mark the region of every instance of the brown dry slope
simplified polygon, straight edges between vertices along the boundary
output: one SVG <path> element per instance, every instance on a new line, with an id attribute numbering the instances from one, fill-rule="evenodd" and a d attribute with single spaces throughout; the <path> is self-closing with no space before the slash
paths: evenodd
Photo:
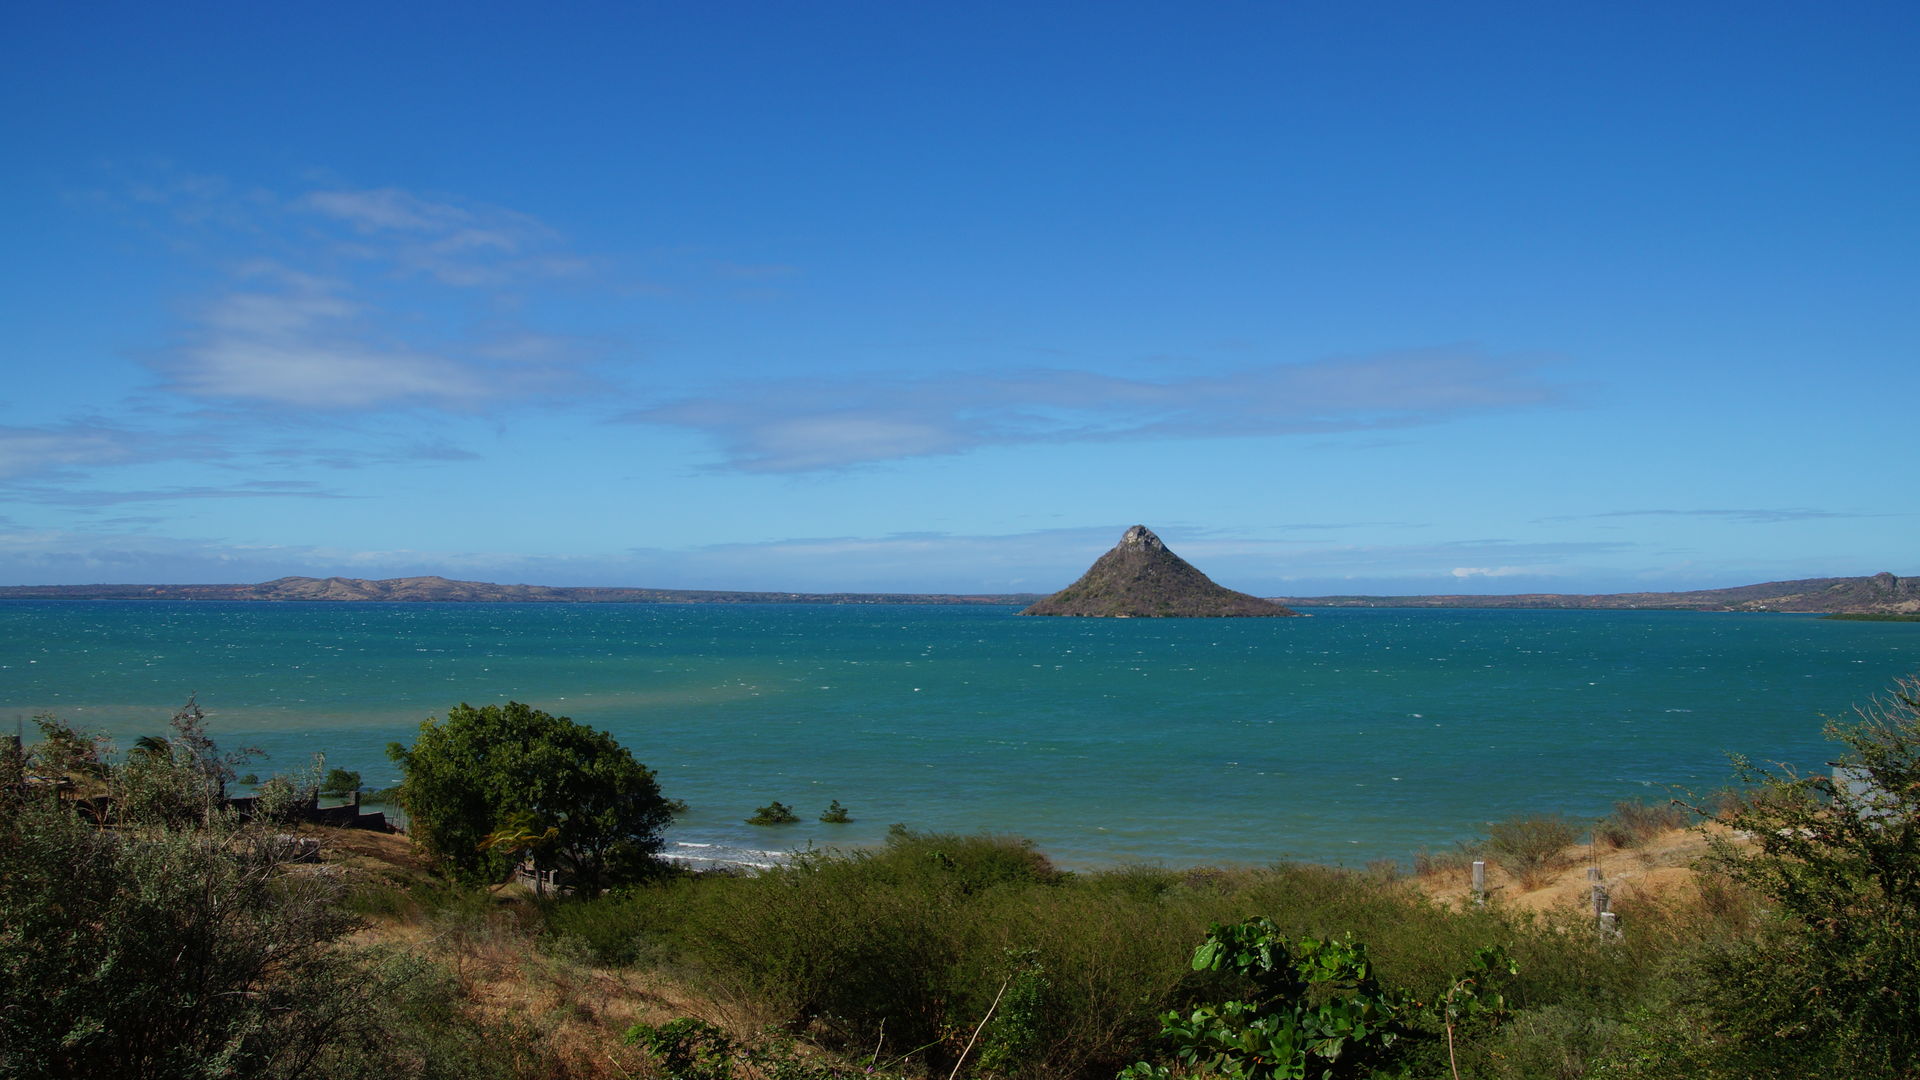
<path id="1" fill-rule="evenodd" d="M 1585 844 L 1568 847 L 1553 862 L 1554 868 L 1535 888 L 1528 888 L 1489 858 L 1487 872 L 1491 901 L 1521 910 L 1536 911 L 1587 907 L 1592 895 L 1588 869 L 1596 866 L 1615 901 L 1684 893 L 1693 889 L 1698 876 L 1695 864 L 1709 850 L 1706 834 L 1698 828 L 1670 829 L 1632 848 Z M 1470 869 L 1462 866 L 1420 876 L 1419 889 L 1434 899 L 1451 903 L 1466 903 L 1471 897 Z M 1707 825 L 1707 829 L 1725 834 L 1721 825 Z"/>

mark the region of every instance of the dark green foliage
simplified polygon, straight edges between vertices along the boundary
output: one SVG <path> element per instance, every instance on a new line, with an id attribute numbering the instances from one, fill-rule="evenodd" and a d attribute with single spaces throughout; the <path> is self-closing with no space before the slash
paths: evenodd
<path id="1" fill-rule="evenodd" d="M 659 871 L 656 855 L 672 816 L 653 774 L 607 734 L 513 701 L 504 706 L 456 706 L 443 721 L 426 720 L 412 749 L 392 743 L 388 752 L 404 770 L 401 800 L 413 823 L 413 835 L 454 877 L 467 882 L 499 881 L 507 875 L 518 853 L 528 853 L 540 869 L 559 868 L 578 889 L 589 893 Z M 541 838 L 537 846 L 498 842 L 502 829 Z"/>
<path id="2" fill-rule="evenodd" d="M 1037 949 L 1010 950 L 1006 951 L 1008 971 L 990 1021 L 984 1029 L 978 1063 L 991 1074 L 1006 1075 L 1038 1061 L 1048 1017 L 1047 999 L 1052 987 Z"/>
<path id="3" fill-rule="evenodd" d="M 209 738 L 95 773 L 119 808 L 115 828 L 100 828 L 50 791 L 31 791 L 13 802 L 0 822 L 0 1037 L 0 1077 L 289 1077 L 322 1074 L 352 1046 L 373 1043 L 371 1002 L 388 989 L 389 981 L 357 955 L 332 947 L 358 921 L 340 907 L 332 878 L 287 872 L 285 843 L 268 827 L 240 822 L 221 807 L 205 814 L 206 762 L 220 760 Z M 54 721 L 44 723 L 49 737 L 24 762 L 37 775 L 98 759 L 80 750 L 87 740 Z"/>
<path id="4" fill-rule="evenodd" d="M 767 826 L 797 823 L 800 819 L 790 806 L 776 800 L 766 805 L 758 808 L 753 816 L 746 820 L 746 824 Z"/>
<path id="5" fill-rule="evenodd" d="M 744 1076 L 783 1080 L 900 1080 L 894 1073 L 878 1071 L 876 1061 L 862 1067 L 820 1058 L 807 1058 L 797 1054 L 791 1040 L 777 1037 L 740 1042 L 712 1023 L 685 1016 L 661 1025 L 636 1024 L 625 1033 L 625 1042 L 643 1046 L 658 1063 L 666 1080 L 731 1080 Z"/>
<path id="6" fill-rule="evenodd" d="M 397 785 L 362 793 L 362 805 L 395 805 L 399 804 L 402 791 L 401 787 Z"/>
<path id="7" fill-rule="evenodd" d="M 819 820 L 824 823 L 842 824 L 851 822 L 852 820 L 847 809 L 836 799 L 831 802 L 829 807 L 821 816 Z"/>
<path id="8" fill-rule="evenodd" d="M 1162 1016 L 1162 1037 L 1170 1041 L 1181 1065 L 1206 1075 L 1252 1080 L 1408 1077 L 1415 1067 L 1411 1042 L 1431 1034 L 1414 1025 L 1423 1020 L 1444 1030 L 1450 1057 L 1456 1031 L 1470 1021 L 1489 1022 L 1504 1017 L 1508 1007 L 1501 988 L 1518 967 L 1498 946 L 1477 949 L 1470 968 L 1450 979 L 1444 992 L 1425 1005 L 1410 991 L 1390 987 L 1378 977 L 1366 947 L 1349 934 L 1340 938 L 1306 937 L 1290 942 L 1270 919 L 1255 917 L 1233 925 L 1214 924 L 1190 961 L 1194 970 L 1228 977 L 1237 985 L 1233 997 Z M 1168 1068 L 1140 1062 L 1120 1072 L 1121 1080 L 1157 1080 L 1173 1075 Z"/>
<path id="9" fill-rule="evenodd" d="M 1409 996 L 1381 985 L 1363 945 L 1351 939 L 1304 938 L 1290 944 L 1270 920 L 1258 916 L 1237 924 L 1212 926 L 1190 962 L 1195 971 L 1236 975 L 1244 988 L 1232 998 L 1164 1015 L 1161 1035 L 1172 1043 L 1175 1057 L 1188 1068 L 1238 1080 L 1264 1080 L 1311 1075 L 1324 1078 L 1403 1075 L 1396 1046 L 1409 1032 L 1402 1015 L 1410 1010 Z M 1123 1080 L 1149 1080 L 1170 1075 L 1167 1069 L 1142 1062 L 1121 1072 Z"/>
<path id="10" fill-rule="evenodd" d="M 1724 823 L 1752 838 L 1751 849 L 1717 838 L 1712 862 L 1727 877 L 1771 902 L 1778 911 L 1757 933 L 1722 943 L 1702 959 L 1694 999 L 1720 1044 L 1717 1056 L 1756 1076 L 1827 1075 L 1907 1077 L 1920 1071 L 1920 680 L 1903 680 L 1888 697 L 1864 707 L 1856 724 L 1829 723 L 1827 733 L 1844 747 L 1840 763 L 1856 783 L 1839 782 L 1830 774 L 1803 775 L 1785 767 L 1773 771 L 1736 758 L 1738 770 L 1757 790 L 1734 807 Z"/>
<path id="11" fill-rule="evenodd" d="M 335 767 L 329 770 L 319 786 L 319 794 L 331 797 L 342 797 L 350 795 L 362 787 L 360 772 Z"/>
<path id="12" fill-rule="evenodd" d="M 736 1044 L 723 1030 L 708 1022 L 693 1018 L 680 1018 L 658 1026 L 642 1024 L 635 1025 L 627 1031 L 625 1038 L 628 1043 L 644 1046 L 659 1062 L 668 1080 L 732 1080 L 734 1059 L 739 1052 Z"/>

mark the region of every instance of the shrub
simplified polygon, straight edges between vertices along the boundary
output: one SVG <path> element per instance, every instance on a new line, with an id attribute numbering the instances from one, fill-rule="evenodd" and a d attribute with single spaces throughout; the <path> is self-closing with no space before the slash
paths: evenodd
<path id="1" fill-rule="evenodd" d="M 1623 799 L 1615 803 L 1613 812 L 1595 825 L 1594 841 L 1622 849 L 1636 848 L 1663 832 L 1686 827 L 1692 820 L 1692 816 L 1686 808 L 1678 803 L 1653 804 Z"/>
<path id="2" fill-rule="evenodd" d="M 800 820 L 792 807 L 776 800 L 769 804 L 761 807 L 745 822 L 752 825 L 767 826 L 796 823 Z"/>
<path id="3" fill-rule="evenodd" d="M 1920 898 L 1920 679 L 1907 679 L 1860 710 L 1855 724 L 1828 723 L 1827 734 L 1843 746 L 1836 775 L 1763 768 L 1736 756 L 1735 767 L 1752 792 L 1724 821 L 1751 840 L 1750 848 L 1721 835 L 1711 835 L 1713 868 L 1771 902 L 1777 913 L 1759 933 L 1709 949 L 1699 968 L 1701 986 L 1693 1001 L 1725 1043 L 1725 1057 L 1758 1075 L 1910 1076 L 1920 1069 Z"/>
<path id="4" fill-rule="evenodd" d="M 1466 873 L 1470 870 L 1472 862 L 1482 857 L 1481 846 L 1462 843 L 1451 848 L 1435 851 L 1423 848 L 1413 855 L 1414 872 L 1421 877 Z"/>
<path id="5" fill-rule="evenodd" d="M 848 811 L 836 798 L 831 803 L 830 807 L 822 814 L 819 820 L 824 823 L 832 823 L 837 824 L 848 823 L 852 821 Z"/>
<path id="6" fill-rule="evenodd" d="M 1501 986 L 1517 969 L 1501 948 L 1478 950 L 1472 968 L 1449 979 L 1444 991 L 1423 1004 L 1412 992 L 1388 986 L 1378 978 L 1365 945 L 1348 935 L 1336 940 L 1312 936 L 1289 942 L 1269 918 L 1255 917 L 1233 925 L 1214 924 L 1192 957 L 1192 970 L 1225 976 L 1233 997 L 1164 1015 L 1161 1029 L 1183 1066 L 1198 1073 L 1251 1080 L 1280 1080 L 1311 1075 L 1328 1080 L 1406 1076 L 1413 1065 L 1409 1053 L 1415 1040 L 1432 1035 L 1414 1026 L 1421 1018 L 1442 1029 L 1451 1057 L 1456 1029 L 1473 1019 L 1498 1019 L 1507 1009 Z M 1120 1072 L 1120 1080 L 1164 1080 L 1174 1075 L 1168 1068 L 1140 1062 Z"/>
<path id="7" fill-rule="evenodd" d="M 1571 824 L 1559 816 L 1538 815 L 1493 823 L 1489 828 L 1488 850 L 1501 866 L 1528 888 L 1537 888 L 1558 864 L 1562 851 L 1576 841 L 1577 833 Z"/>
<path id="8" fill-rule="evenodd" d="M 393 981 L 360 955 L 333 945 L 359 922 L 341 906 L 333 878 L 288 870 L 285 844 L 268 823 L 247 823 L 205 802 L 205 759 L 180 753 L 95 772 L 119 808 L 116 828 L 100 828 L 49 794 L 25 793 L 0 821 L 0 972 L 0 1065 L 9 1076 L 295 1077 L 314 1072 L 349 1045 L 377 1046 L 373 1005 Z M 76 737 L 64 727 L 41 749 L 49 767 L 71 768 Z"/>

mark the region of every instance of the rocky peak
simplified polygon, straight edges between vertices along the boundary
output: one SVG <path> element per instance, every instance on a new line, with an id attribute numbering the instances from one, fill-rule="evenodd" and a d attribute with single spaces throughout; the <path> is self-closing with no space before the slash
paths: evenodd
<path id="1" fill-rule="evenodd" d="M 1028 607 L 1021 614 L 1094 617 L 1215 617 L 1290 616 L 1299 614 L 1276 603 L 1221 587 L 1173 552 L 1145 525 L 1135 525 L 1073 585 Z"/>

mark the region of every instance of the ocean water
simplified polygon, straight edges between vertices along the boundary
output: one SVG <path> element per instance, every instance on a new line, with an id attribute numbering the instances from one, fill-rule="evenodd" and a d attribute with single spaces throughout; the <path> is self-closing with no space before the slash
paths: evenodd
<path id="1" fill-rule="evenodd" d="M 1306 619 L 1192 620 L 1025 619 L 1002 607 L 92 602 L 0 602 L 0 721 L 10 726 L 47 711 L 130 744 L 196 693 L 221 744 L 263 749 L 260 773 L 303 766 L 317 752 L 380 787 L 398 780 L 383 748 L 454 704 L 518 700 L 608 730 L 658 773 L 664 790 L 691 806 L 669 834 L 678 855 L 758 863 L 795 848 L 879 843 L 891 822 L 922 829 L 1021 834 L 1068 867 L 1143 861 L 1179 866 L 1298 859 L 1351 865 L 1471 839 L 1489 821 L 1536 811 L 1597 818 L 1617 799 L 1707 791 L 1727 783 L 1729 750 L 1818 769 L 1834 752 L 1820 728 L 1920 668 L 1920 625 L 1684 612 L 1317 609 Z M 806 822 L 778 829 L 744 825 L 755 808 L 775 798 L 795 806 Z M 856 821 L 838 827 L 812 821 L 835 798 Z"/>

